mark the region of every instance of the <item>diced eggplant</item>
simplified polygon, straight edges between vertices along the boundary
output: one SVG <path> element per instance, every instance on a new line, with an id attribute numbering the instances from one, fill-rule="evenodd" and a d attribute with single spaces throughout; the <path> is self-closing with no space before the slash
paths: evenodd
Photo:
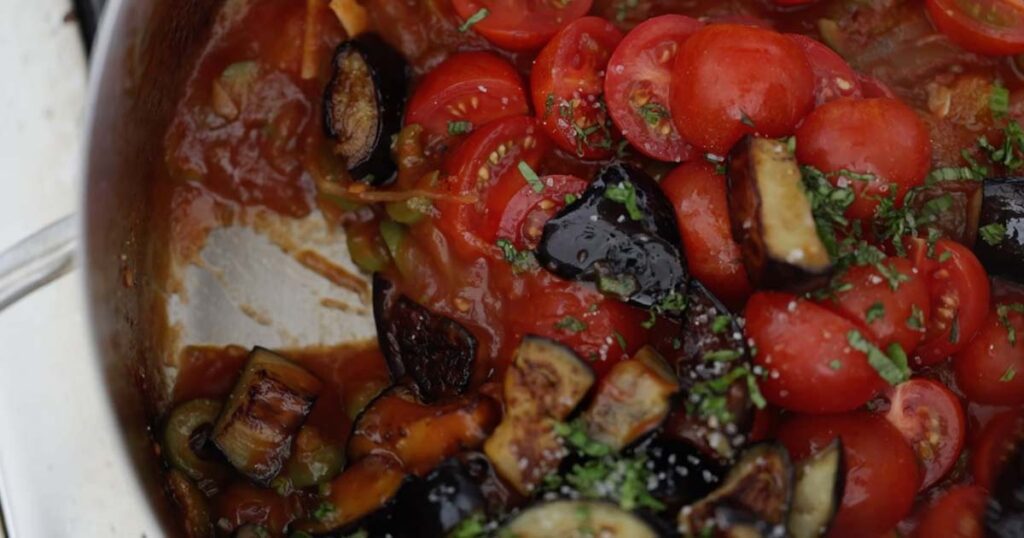
<path id="1" fill-rule="evenodd" d="M 779 445 L 761 444 L 749 448 L 730 471 L 722 485 L 704 499 L 680 510 L 678 518 L 680 529 L 684 535 L 697 534 L 710 526 L 715 532 L 715 536 L 754 536 L 784 536 L 792 496 L 794 472 L 786 449 Z M 729 529 L 733 526 L 738 527 L 734 532 Z M 749 534 L 755 531 L 760 534 Z M 832 491 L 825 493 L 831 495 Z"/>
<path id="2" fill-rule="evenodd" d="M 374 453 L 383 452 L 395 455 L 408 472 L 422 477 L 442 461 L 464 449 L 477 448 L 493 431 L 500 417 L 500 407 L 493 399 L 480 394 L 431 405 L 422 402 L 411 389 L 399 386 L 384 393 L 371 403 L 356 421 L 348 446 L 348 458 L 356 460 Z"/>
<path id="3" fill-rule="evenodd" d="M 1002 276 L 1024 284 L 1024 177 L 987 179 L 981 190 L 980 207 L 977 208 L 977 223 L 974 229 L 979 232 L 974 244 L 974 252 L 990 274 Z M 985 230 L 992 234 L 991 242 L 985 240 Z M 991 231 L 995 230 L 1006 233 L 997 234 Z"/>
<path id="4" fill-rule="evenodd" d="M 788 519 L 788 529 L 790 538 L 814 538 L 825 535 L 828 531 L 833 518 L 841 503 L 844 492 L 845 480 L 845 465 L 841 440 L 836 439 L 831 445 L 801 463 L 796 470 L 796 478 L 791 509 Z"/>
<path id="5" fill-rule="evenodd" d="M 678 300 L 682 298 L 688 276 L 673 208 L 655 181 L 641 171 L 623 164 L 614 164 L 604 168 L 578 200 L 568 205 L 545 224 L 537 253 L 538 260 L 546 268 L 562 278 L 594 282 L 600 290 L 642 308 L 660 308 L 664 314 L 679 315 L 682 306 Z"/>
<path id="6" fill-rule="evenodd" d="M 490 515 L 503 515 L 516 506 L 520 505 L 524 499 L 505 482 L 499 476 L 487 456 L 483 452 L 470 451 L 461 453 L 458 457 L 468 474 L 478 486 L 484 498 L 486 506 L 485 512 Z"/>
<path id="7" fill-rule="evenodd" d="M 329 492 L 320 504 L 310 509 L 311 517 L 298 521 L 294 526 L 296 530 L 308 533 L 318 534 L 354 528 L 367 518 L 386 512 L 394 501 L 396 494 L 407 481 L 407 476 L 399 462 L 389 455 L 383 454 L 372 454 L 356 462 L 330 482 Z"/>
<path id="8" fill-rule="evenodd" d="M 667 434 L 685 440 L 700 448 L 704 453 L 724 463 L 734 459 L 738 449 L 746 443 L 754 412 L 746 378 L 738 378 L 722 387 L 718 380 L 727 379 L 731 370 L 750 367 L 749 352 L 741 328 L 725 306 L 701 284 L 695 280 L 690 283 L 687 295 L 687 310 L 679 332 L 680 347 L 674 361 L 684 396 L 684 404 L 670 417 Z"/>
<path id="9" fill-rule="evenodd" d="M 277 476 L 289 455 L 294 436 L 307 417 L 323 384 L 309 372 L 297 364 L 268 350 L 257 347 L 251 352 L 244 369 L 218 419 L 211 436 L 213 442 L 237 470 L 256 482 L 265 485 Z"/>
<path id="10" fill-rule="evenodd" d="M 660 426 L 670 411 L 672 397 L 679 391 L 679 383 L 675 374 L 660 355 L 650 347 L 644 347 L 633 358 L 616 364 L 598 385 L 595 394 L 583 416 L 588 435 L 592 439 L 618 451 L 631 444 Z"/>
<path id="11" fill-rule="evenodd" d="M 506 374 L 503 387 L 506 411 L 504 418 L 484 445 L 484 451 L 499 474 L 523 495 L 529 495 L 546 475 L 558 468 L 564 452 L 554 426 L 568 416 L 588 392 L 594 381 L 594 373 L 571 349 L 545 338 L 526 336 L 515 351 L 512 363 Z"/>
<path id="12" fill-rule="evenodd" d="M 373 305 L 379 345 L 385 357 L 393 380 L 397 381 L 407 374 L 413 380 L 422 399 L 428 402 L 444 397 L 453 397 L 465 392 L 472 376 L 477 349 L 477 340 L 468 330 L 453 319 L 432 312 L 395 291 L 392 283 L 378 273 L 373 279 Z"/>
<path id="13" fill-rule="evenodd" d="M 984 524 L 986 533 L 984 535 L 996 538 L 1018 538 L 1024 535 L 1024 443 L 1017 443 L 1015 449 L 996 475 L 995 482 L 987 505 Z"/>
<path id="14" fill-rule="evenodd" d="M 784 141 L 747 136 L 732 150 L 728 162 L 729 204 L 734 236 L 740 245 L 745 268 L 755 287 L 799 291 L 814 289 L 826 283 L 832 267 L 827 250 L 818 234 L 810 204 L 803 186 L 801 172 L 794 156 Z"/>
<path id="15" fill-rule="evenodd" d="M 227 476 L 228 468 L 216 455 L 214 449 L 207 450 L 209 435 L 220 413 L 223 406 L 218 400 L 198 399 L 179 404 L 169 415 L 163 432 L 162 449 L 168 462 L 192 480 L 207 494 L 213 494 Z"/>
<path id="16" fill-rule="evenodd" d="M 401 117 L 406 96 L 407 66 L 403 57 L 375 34 L 365 34 L 343 43 L 334 52 L 332 76 L 325 90 L 323 108 L 325 132 L 333 142 L 333 152 L 344 160 L 354 179 L 377 185 L 385 184 L 393 180 L 397 168 L 391 156 L 391 140 L 401 129 Z"/>
<path id="17" fill-rule="evenodd" d="M 652 524 L 638 514 L 624 510 L 613 504 L 597 501 L 556 500 L 541 503 L 522 512 L 509 521 L 499 532 L 499 536 L 513 538 L 548 538 L 552 537 L 579 538 L 599 536 L 605 538 L 656 538 L 662 535 Z"/>
<path id="18" fill-rule="evenodd" d="M 377 517 L 365 527 L 372 536 L 390 536 L 394 538 L 444 538 L 465 519 L 485 511 L 485 501 L 479 486 L 459 459 L 448 459 L 424 478 L 407 480 L 395 496 L 394 502 L 389 505 L 387 517 Z"/>
<path id="19" fill-rule="evenodd" d="M 726 473 L 727 469 L 716 461 L 706 456 L 697 448 L 687 442 L 665 437 L 660 437 L 644 441 L 634 449 L 634 453 L 643 456 L 650 476 L 658 478 L 647 491 L 666 506 L 666 510 L 677 511 L 681 506 L 695 502 L 712 492 L 721 482 Z"/>

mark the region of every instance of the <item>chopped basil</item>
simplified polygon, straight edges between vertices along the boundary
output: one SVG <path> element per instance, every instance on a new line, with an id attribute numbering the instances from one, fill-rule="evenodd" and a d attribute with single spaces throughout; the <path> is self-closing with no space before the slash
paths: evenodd
<path id="1" fill-rule="evenodd" d="M 960 332 L 959 327 L 959 312 L 955 311 L 950 327 L 949 342 L 954 344 L 959 343 Z"/>
<path id="2" fill-rule="evenodd" d="M 702 360 L 710 362 L 730 362 L 743 356 L 743 352 L 732 349 L 723 349 L 721 350 L 716 350 L 707 352 L 702 356 Z"/>
<path id="3" fill-rule="evenodd" d="M 535 266 L 536 261 L 531 251 L 519 251 L 509 239 L 501 238 L 496 241 L 496 245 L 501 249 L 503 256 L 507 262 L 511 264 L 515 272 L 523 272 L 528 270 Z"/>
<path id="4" fill-rule="evenodd" d="M 653 328 L 657 321 L 657 315 L 656 310 L 652 309 L 648 311 L 649 317 L 641 323 L 641 327 L 645 329 L 649 329 Z"/>
<path id="5" fill-rule="evenodd" d="M 1010 365 L 1000 378 L 999 381 L 1002 382 L 1010 382 L 1015 378 L 1016 374 L 1016 370 L 1014 365 Z"/>
<path id="6" fill-rule="evenodd" d="M 536 193 L 540 193 L 544 191 L 544 185 L 534 170 L 524 161 L 519 161 L 517 168 L 524 179 Z"/>
<path id="7" fill-rule="evenodd" d="M 747 126 L 751 128 L 757 128 L 754 122 L 744 111 L 740 110 L 740 117 L 739 119 L 742 124 Z"/>
<path id="8" fill-rule="evenodd" d="M 332 517 L 336 510 L 334 505 L 325 501 L 320 504 L 313 512 L 313 517 L 318 521 L 324 521 Z"/>
<path id="9" fill-rule="evenodd" d="M 472 123 L 468 121 L 460 120 L 462 121 L 449 121 L 447 125 L 448 134 L 453 135 L 459 135 L 468 133 L 472 131 L 473 127 Z"/>
<path id="10" fill-rule="evenodd" d="M 925 329 L 924 324 L 924 313 L 922 309 L 915 304 L 911 305 L 911 314 L 905 322 L 907 327 L 913 330 L 922 331 Z"/>
<path id="11" fill-rule="evenodd" d="M 887 282 L 892 291 L 898 291 L 900 284 L 909 280 L 909 276 L 902 273 L 897 270 L 892 266 L 888 266 L 880 262 L 875 264 L 875 267 L 882 276 Z"/>
<path id="12" fill-rule="evenodd" d="M 713 333 L 718 334 L 722 334 L 730 327 L 732 319 L 730 315 L 719 315 L 713 320 L 711 328 Z"/>
<path id="13" fill-rule="evenodd" d="M 487 522 L 483 513 L 477 512 L 464 519 L 455 526 L 448 535 L 449 538 L 483 538 L 489 535 Z"/>
<path id="14" fill-rule="evenodd" d="M 490 13 L 487 8 L 481 8 L 462 23 L 458 28 L 459 32 L 463 33 L 468 32 L 471 27 L 485 19 Z"/>
<path id="15" fill-rule="evenodd" d="M 565 316 L 553 326 L 557 329 L 564 330 L 569 332 L 576 333 L 586 330 L 588 326 L 586 323 L 572 316 Z"/>
<path id="16" fill-rule="evenodd" d="M 840 370 L 842 366 L 842 362 L 838 359 L 834 359 L 829 362 L 829 367 L 834 370 Z"/>
<path id="17" fill-rule="evenodd" d="M 605 198 L 623 204 L 632 220 L 642 220 L 645 215 L 639 208 L 636 196 L 635 186 L 631 182 L 623 181 L 617 184 L 613 184 L 606 187 L 604 194 Z"/>
<path id="18" fill-rule="evenodd" d="M 935 169 L 930 172 L 926 180 L 926 185 L 932 185 L 943 182 L 970 181 L 977 181 L 983 179 L 984 176 L 978 174 L 976 168 L 968 166 L 966 167 L 944 167 Z"/>
<path id="19" fill-rule="evenodd" d="M 950 259 L 951 259 L 953 255 L 952 251 L 944 251 L 939 255 L 938 259 L 939 263 L 944 263 Z"/>
<path id="20" fill-rule="evenodd" d="M 1024 314 L 1024 304 L 1018 303 L 1012 303 L 1010 304 L 1002 304 L 997 307 L 996 311 L 999 322 L 1007 331 L 1007 338 L 1011 346 L 1015 346 L 1017 341 L 1016 329 L 1008 315 L 1012 312 Z"/>
<path id="21" fill-rule="evenodd" d="M 891 345 L 888 349 L 888 354 L 864 338 L 858 330 L 852 330 L 847 333 L 847 338 L 851 347 L 866 354 L 869 363 L 885 381 L 894 386 L 909 379 L 910 373 L 906 355 L 898 344 Z"/>
<path id="22" fill-rule="evenodd" d="M 600 274 L 598 277 L 597 286 L 600 291 L 604 293 L 614 295 L 623 298 L 627 298 L 636 292 L 639 286 L 634 276 L 626 274 L 616 276 Z"/>
<path id="23" fill-rule="evenodd" d="M 627 349 L 627 343 L 623 335 L 617 331 L 613 331 L 612 333 L 620 348 L 624 353 Z"/>
<path id="24" fill-rule="evenodd" d="M 638 114 L 639 114 L 646 124 L 653 127 L 658 126 L 661 122 L 670 118 L 669 112 L 665 106 L 659 103 L 651 101 L 635 108 Z"/>
<path id="25" fill-rule="evenodd" d="M 1009 110 L 1010 93 L 1008 89 L 997 82 L 993 84 L 989 98 L 989 106 L 992 113 L 995 118 L 1000 118 L 1005 117 Z"/>
<path id="26" fill-rule="evenodd" d="M 566 194 L 564 198 L 565 204 L 568 205 L 573 203 L 578 200 L 578 196 L 574 194 L 570 193 L 571 194 Z"/>
<path id="27" fill-rule="evenodd" d="M 866 323 L 870 324 L 878 320 L 883 318 L 885 314 L 885 310 L 884 305 L 880 302 L 875 302 L 866 310 L 865 315 L 865 319 Z"/>
<path id="28" fill-rule="evenodd" d="M 993 223 L 980 227 L 978 231 L 980 238 L 985 241 L 988 245 L 993 246 L 999 245 L 1004 240 L 1007 231 L 1005 226 L 999 223 Z"/>
<path id="29" fill-rule="evenodd" d="M 661 299 L 655 308 L 659 313 L 667 312 L 674 313 L 680 313 L 685 310 L 687 304 L 687 300 L 685 296 L 677 292 L 673 291 L 668 295 Z"/>
<path id="30" fill-rule="evenodd" d="M 552 92 L 546 95 L 545 104 L 545 116 L 549 116 L 553 109 L 555 102 L 555 96 Z"/>

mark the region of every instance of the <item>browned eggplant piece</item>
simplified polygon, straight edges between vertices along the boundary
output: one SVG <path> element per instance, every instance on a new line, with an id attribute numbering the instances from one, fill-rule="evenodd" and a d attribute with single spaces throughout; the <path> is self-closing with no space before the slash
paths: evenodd
<path id="1" fill-rule="evenodd" d="M 444 397 L 452 397 L 464 393 L 470 383 L 477 350 L 477 340 L 467 329 L 454 320 L 432 312 L 395 291 L 392 283 L 378 273 L 373 276 L 373 305 L 379 345 L 388 365 L 393 380 L 397 381 L 407 374 L 413 380 L 422 399 L 428 402 Z"/>
<path id="2" fill-rule="evenodd" d="M 790 538 L 817 538 L 826 534 L 841 503 L 844 492 L 845 480 L 845 465 L 841 440 L 837 439 L 827 447 L 797 466 L 792 505 L 787 526 Z"/>
<path id="3" fill-rule="evenodd" d="M 736 464 L 730 471 L 722 485 L 702 500 L 681 509 L 678 516 L 679 529 L 685 535 L 698 535 L 710 526 L 713 536 L 775 536 L 784 537 L 793 492 L 794 472 L 787 450 L 779 444 L 760 444 L 747 449 Z"/>
<path id="4" fill-rule="evenodd" d="M 171 497 L 178 506 L 182 514 L 181 523 L 183 527 L 184 535 L 188 538 L 208 538 L 214 536 L 214 529 L 206 496 L 183 472 L 173 468 L 167 475 L 167 485 L 171 493 Z"/>
<path id="5" fill-rule="evenodd" d="M 745 268 L 753 284 L 758 288 L 782 289 L 799 292 L 814 289 L 826 284 L 832 267 L 827 250 L 818 234 L 810 204 L 803 186 L 801 172 L 794 156 L 784 141 L 747 136 L 730 153 L 728 164 L 729 202 L 733 234 L 740 246 Z"/>
<path id="6" fill-rule="evenodd" d="M 974 252 L 990 274 L 1002 276 L 1020 283 L 1024 283 L 1024 177 L 987 179 L 981 190 L 980 204 L 977 208 L 977 219 L 975 228 L 977 235 L 974 244 Z"/>
<path id="7" fill-rule="evenodd" d="M 512 363 L 506 374 L 503 387 L 506 410 L 504 418 L 484 445 L 484 451 L 500 476 L 510 483 L 520 494 L 529 495 L 546 475 L 558 468 L 564 452 L 559 437 L 555 431 L 555 425 L 565 419 L 586 395 L 594 381 L 594 373 L 572 350 L 556 342 L 538 337 L 526 336 L 516 350 Z"/>
<path id="8" fill-rule="evenodd" d="M 289 455 L 294 436 L 307 417 L 323 384 L 309 372 L 297 364 L 268 350 L 257 347 L 251 352 L 244 369 L 218 419 L 211 434 L 212 441 L 238 471 L 258 483 L 266 485 L 278 474 Z"/>
<path id="9" fill-rule="evenodd" d="M 541 265 L 562 278 L 594 282 L 601 291 L 641 308 L 656 308 L 670 316 L 681 314 L 681 301 L 688 276 L 673 208 L 655 181 L 641 171 L 624 164 L 614 164 L 603 169 L 578 200 L 568 205 L 545 224 L 537 255 Z"/>
<path id="10" fill-rule="evenodd" d="M 700 283 L 695 280 L 690 283 L 687 295 L 687 311 L 679 331 L 679 350 L 673 358 L 684 396 L 683 405 L 673 412 L 666 427 L 666 434 L 686 441 L 701 449 L 704 453 L 722 463 L 731 462 L 735 457 L 738 449 L 745 444 L 754 417 L 754 407 L 746 378 L 740 377 L 730 380 L 730 373 L 750 366 L 749 351 L 741 329 L 735 318 L 723 304 Z"/>
<path id="11" fill-rule="evenodd" d="M 1019 442 L 996 476 L 987 506 L 984 520 L 985 536 L 997 538 L 1018 538 L 1024 535 L 1024 444 Z"/>
<path id="12" fill-rule="evenodd" d="M 583 416 L 589 438 L 610 447 L 614 451 L 619 451 L 660 426 L 670 411 L 672 397 L 679 391 L 679 383 L 675 374 L 661 356 L 650 347 L 644 347 L 631 359 L 616 364 L 598 385 L 593 398 Z"/>
<path id="13" fill-rule="evenodd" d="M 614 504 L 598 501 L 568 500 L 556 500 L 541 503 L 525 510 L 513 518 L 498 532 L 499 536 L 513 538 L 549 538 L 553 537 L 580 538 L 598 536 L 605 538 L 657 538 L 664 535 L 649 521 L 637 514 L 623 509 Z"/>
<path id="14" fill-rule="evenodd" d="M 666 506 L 666 511 L 674 512 L 684 505 L 693 503 L 709 494 L 719 485 L 726 474 L 727 468 L 721 465 L 715 460 L 708 457 L 690 443 L 667 437 L 653 437 L 643 441 L 631 451 L 636 455 L 642 456 L 650 476 L 655 476 L 658 480 L 647 489 L 651 495 Z"/>
<path id="15" fill-rule="evenodd" d="M 385 452 L 395 455 L 407 471 L 418 476 L 424 475 L 441 462 L 463 450 L 476 448 L 492 433 L 500 418 L 500 406 L 492 399 L 480 394 L 432 405 L 422 402 L 411 389 L 399 386 L 384 393 L 371 403 L 356 421 L 348 446 L 348 458 L 356 460 L 376 452 Z"/>
<path id="16" fill-rule="evenodd" d="M 310 511 L 311 517 L 295 522 L 294 530 L 315 534 L 319 534 L 354 528 L 366 518 L 382 510 L 386 510 L 393 501 L 396 494 L 407 480 L 407 476 L 400 463 L 391 456 L 384 454 L 372 454 L 356 462 L 330 482 L 329 492 L 320 504 L 312 507 Z"/>
<path id="17" fill-rule="evenodd" d="M 343 43 L 334 52 L 332 76 L 325 90 L 323 108 L 325 132 L 333 142 L 333 152 L 344 160 L 354 179 L 377 185 L 389 183 L 394 179 L 397 168 L 391 156 L 391 140 L 401 129 L 401 117 L 406 96 L 407 76 L 407 65 L 403 57 L 375 34 L 365 34 Z"/>

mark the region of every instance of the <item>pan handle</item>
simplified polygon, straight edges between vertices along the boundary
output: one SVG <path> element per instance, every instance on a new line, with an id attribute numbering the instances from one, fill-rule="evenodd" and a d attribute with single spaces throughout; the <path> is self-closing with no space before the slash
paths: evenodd
<path id="1" fill-rule="evenodd" d="M 0 312 L 28 294 L 71 271 L 75 266 L 77 235 L 77 216 L 68 215 L 19 242 L 0 254 Z"/>

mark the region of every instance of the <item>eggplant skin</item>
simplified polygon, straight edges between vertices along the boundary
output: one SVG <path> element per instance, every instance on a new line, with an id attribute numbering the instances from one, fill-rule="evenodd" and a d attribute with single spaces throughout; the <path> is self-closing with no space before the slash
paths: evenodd
<path id="1" fill-rule="evenodd" d="M 674 210 L 656 182 L 640 170 L 617 162 L 604 168 L 579 199 L 564 208 L 545 224 L 537 255 L 541 265 L 559 277 L 596 283 L 601 290 L 640 308 L 653 308 L 675 296 L 682 297 L 688 277 Z M 608 193 L 631 188 L 634 193 L 638 220 L 631 217 L 628 204 L 610 199 Z"/>
<path id="2" fill-rule="evenodd" d="M 395 382 L 407 374 L 416 385 L 420 398 L 427 403 L 441 398 L 460 395 L 466 391 L 472 376 L 477 350 L 477 340 L 467 329 L 453 319 L 432 312 L 402 295 L 397 294 L 393 284 L 378 273 L 373 276 L 373 305 L 379 345 Z"/>
<path id="3" fill-rule="evenodd" d="M 792 505 L 788 520 L 787 529 L 791 538 L 816 538 L 826 534 L 841 504 L 845 489 L 846 466 L 842 441 L 837 438 L 830 445 L 799 464 L 796 474 Z"/>
<path id="4" fill-rule="evenodd" d="M 1018 443 L 1013 453 L 996 476 L 996 480 L 987 506 L 984 520 L 985 536 L 997 538 L 1018 538 L 1024 535 L 1024 443 Z"/>
<path id="5" fill-rule="evenodd" d="M 408 83 L 407 64 L 404 58 L 376 34 L 368 33 L 338 45 L 332 61 L 332 75 L 325 90 L 323 102 L 323 115 L 325 135 L 334 142 L 334 153 L 342 158 L 354 179 L 377 185 L 389 184 L 396 175 L 397 167 L 391 155 L 391 140 L 400 130 Z"/>
<path id="6" fill-rule="evenodd" d="M 599 536 L 607 538 L 657 538 L 662 535 L 652 524 L 639 514 L 624 510 L 614 504 L 598 501 L 564 500 L 555 500 L 534 505 L 515 516 L 498 532 L 499 536 L 511 538 L 549 538 L 553 537 L 580 538 L 587 536 Z"/>
<path id="7" fill-rule="evenodd" d="M 649 489 L 649 493 L 664 504 L 667 510 L 677 510 L 683 505 L 695 502 L 712 492 L 720 483 L 728 469 L 703 454 L 701 450 L 687 442 L 666 437 L 655 437 L 644 441 L 631 451 L 635 454 L 644 456 L 650 476 L 656 476 L 658 479 L 654 487 Z"/>
<path id="8" fill-rule="evenodd" d="M 982 198 L 977 224 L 979 229 L 987 225 L 996 224 L 1004 226 L 1007 233 L 997 245 L 991 245 L 979 237 L 975 241 L 974 252 L 990 274 L 1002 276 L 1024 284 L 1024 177 L 986 179 L 982 188 Z"/>

